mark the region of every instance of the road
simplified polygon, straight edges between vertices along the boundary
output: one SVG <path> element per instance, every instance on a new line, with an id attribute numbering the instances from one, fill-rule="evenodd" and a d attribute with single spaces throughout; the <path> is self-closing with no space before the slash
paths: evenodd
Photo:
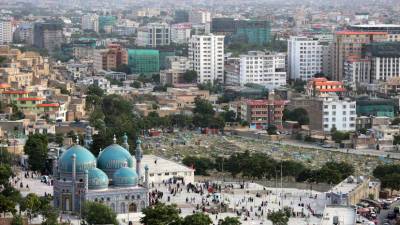
<path id="1" fill-rule="evenodd" d="M 292 146 L 297 147 L 309 148 L 328 151 L 339 152 L 351 154 L 362 155 L 381 157 L 385 157 L 386 158 L 389 156 L 390 159 L 400 159 L 400 151 L 399 153 L 395 152 L 389 152 L 381 151 L 370 149 L 364 149 L 360 150 L 352 149 L 330 148 L 324 148 L 315 144 L 300 142 L 302 141 L 290 140 L 282 140 L 278 142 L 273 142 L 276 144 L 280 144 Z"/>
<path id="2" fill-rule="evenodd" d="M 389 209 L 382 209 L 380 212 L 378 216 L 378 221 L 379 221 L 378 225 L 382 225 L 384 224 L 384 220 L 387 219 L 387 216 L 389 212 L 393 212 L 393 211 L 395 207 L 400 205 L 400 201 L 397 201 L 391 204 Z"/>

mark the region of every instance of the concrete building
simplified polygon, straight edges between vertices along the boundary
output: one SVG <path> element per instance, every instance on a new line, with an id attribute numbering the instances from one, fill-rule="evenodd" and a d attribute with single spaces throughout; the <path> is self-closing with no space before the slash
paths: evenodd
<path id="1" fill-rule="evenodd" d="M 214 81 L 224 83 L 224 35 L 215 35 L 211 34 L 209 35 L 193 35 L 189 42 L 189 59 L 192 65 L 192 70 L 196 71 L 198 75 L 197 80 L 198 83 L 208 83 L 206 82 L 214 83 Z"/>
<path id="2" fill-rule="evenodd" d="M 357 118 L 356 109 L 356 102 L 348 99 L 341 100 L 336 96 L 329 96 L 323 98 L 323 131 L 327 132 L 331 130 L 334 126 L 338 131 L 355 131 L 356 127 L 356 116 Z"/>
<path id="3" fill-rule="evenodd" d="M 193 10 L 189 12 L 189 22 L 193 24 L 203 24 L 210 23 L 211 21 L 211 14 L 209 11 L 201 10 Z"/>
<path id="4" fill-rule="evenodd" d="M 0 20 L 0 44 L 7 44 L 12 42 L 13 38 L 13 34 L 11 21 L 7 20 Z"/>
<path id="5" fill-rule="evenodd" d="M 161 70 L 159 70 L 160 66 L 159 57 L 159 52 L 158 50 L 150 49 L 128 49 L 128 65 L 131 69 L 132 73 L 137 74 L 152 74 L 157 73 Z"/>
<path id="6" fill-rule="evenodd" d="M 100 49 L 94 50 L 94 68 L 99 71 L 100 70 L 110 70 L 115 69 L 119 66 L 123 65 L 124 64 L 128 64 L 128 57 L 127 50 L 123 48 L 122 47 L 121 45 L 117 44 L 109 44 L 106 49 Z"/>
<path id="7" fill-rule="evenodd" d="M 355 90 L 358 85 L 363 84 L 369 84 L 371 80 L 370 81 L 371 75 L 370 77 L 371 69 L 371 61 L 368 59 L 364 59 L 357 57 L 348 57 L 348 58 L 344 63 L 344 75 L 343 80 L 347 83 L 352 86 L 354 90 Z"/>
<path id="8" fill-rule="evenodd" d="M 283 127 L 282 126 L 282 122 L 283 112 L 284 108 L 287 103 L 286 101 L 264 100 L 246 100 L 241 103 L 240 109 L 240 113 L 241 119 L 246 121 L 250 124 L 250 128 L 259 129 L 266 129 L 269 125 L 274 125 L 279 128 Z"/>
<path id="9" fill-rule="evenodd" d="M 14 41 L 18 43 L 22 43 L 29 44 L 29 45 L 33 43 L 33 28 L 32 24 L 25 23 L 27 24 L 20 24 L 16 29 L 13 36 Z"/>
<path id="10" fill-rule="evenodd" d="M 162 85 L 175 85 L 180 83 L 184 83 L 184 75 L 186 71 L 190 70 L 191 66 L 189 59 L 187 57 L 177 56 L 169 56 L 167 57 L 166 58 L 166 70 L 164 70 L 160 71 L 160 81 Z"/>
<path id="11" fill-rule="evenodd" d="M 286 69 L 286 54 L 282 53 L 268 53 L 257 51 L 251 51 L 247 53 L 249 54 L 240 55 L 240 67 L 239 82 L 240 86 L 244 86 L 245 84 L 250 83 L 259 84 L 265 86 L 270 89 L 272 89 L 286 85 L 286 80 L 287 76 Z"/>
<path id="12" fill-rule="evenodd" d="M 339 31 L 335 33 L 333 45 L 332 58 L 332 78 L 335 80 L 343 80 L 345 73 L 345 62 L 351 57 L 361 58 L 362 54 L 362 48 L 367 44 L 375 42 L 382 42 L 388 39 L 388 32 L 374 32 L 352 31 Z"/>
<path id="13" fill-rule="evenodd" d="M 40 22 L 34 24 L 33 35 L 33 43 L 35 47 L 40 48 L 44 48 L 51 52 L 55 50 L 60 48 L 62 43 L 64 42 L 63 29 L 62 25 L 60 23 L 54 22 Z"/>
<path id="14" fill-rule="evenodd" d="M 82 16 L 81 27 L 82 30 L 91 30 L 95 32 L 99 32 L 99 16 L 96 14 L 87 14 Z"/>
<path id="15" fill-rule="evenodd" d="M 312 78 L 315 74 L 323 72 L 323 46 L 320 44 L 318 39 L 300 36 L 292 36 L 288 41 L 288 63 L 289 75 L 290 79 L 295 80 L 299 79 L 306 81 Z"/>
<path id="16" fill-rule="evenodd" d="M 357 214 L 356 209 L 354 206 L 350 206 L 332 205 L 326 205 L 323 214 L 320 225 L 356 225 L 357 219 Z"/>
<path id="17" fill-rule="evenodd" d="M 353 31 L 372 32 L 384 32 L 388 33 L 387 40 L 388 41 L 392 41 L 397 42 L 395 41 L 400 41 L 400 25 L 396 24 L 360 24 L 356 25 L 352 25 L 348 26 L 348 29 Z"/>
<path id="18" fill-rule="evenodd" d="M 343 82 L 337 81 L 329 81 L 325 78 L 312 78 L 312 79 L 308 81 L 307 85 L 306 90 L 307 95 L 312 96 L 318 96 L 323 95 L 327 93 L 335 93 L 339 94 L 345 92 L 346 90 L 344 86 Z"/>
<path id="19" fill-rule="evenodd" d="M 400 77 L 400 42 L 380 42 L 378 43 L 373 43 L 369 44 L 364 47 L 363 52 L 365 58 L 370 60 L 371 66 L 370 74 L 366 74 L 365 76 L 370 76 L 369 83 L 376 83 L 380 81 L 386 81 L 392 78 Z"/>
<path id="20" fill-rule="evenodd" d="M 335 186 L 330 190 L 326 194 L 330 200 L 330 204 L 334 205 L 353 206 L 360 202 L 363 199 L 367 199 L 371 193 L 375 198 L 378 198 L 380 189 L 380 183 L 376 182 L 372 182 L 369 178 L 360 176 L 360 177 L 349 176 L 344 180 L 340 183 Z"/>
<path id="21" fill-rule="evenodd" d="M 191 36 L 191 31 L 192 25 L 189 23 L 182 23 L 178 24 L 175 24 L 171 25 L 171 42 L 179 44 L 187 44 Z"/>
<path id="22" fill-rule="evenodd" d="M 138 31 L 136 43 L 139 46 L 156 48 L 161 46 L 165 46 L 170 44 L 171 36 L 171 32 L 170 25 L 165 23 L 151 23 L 149 24 L 148 24 L 144 27 L 139 28 Z"/>
<path id="23" fill-rule="evenodd" d="M 356 102 L 348 99 L 344 99 L 342 100 L 334 94 L 327 94 L 320 97 L 296 98 L 292 98 L 287 107 L 290 111 L 296 108 L 305 108 L 310 119 L 309 129 L 314 130 L 328 132 L 328 134 L 333 127 L 340 131 L 354 131 L 356 128 Z"/>
<path id="24" fill-rule="evenodd" d="M 163 182 L 175 179 L 183 179 L 185 183 L 194 183 L 194 169 L 172 161 L 153 155 L 143 155 L 142 164 L 148 166 L 149 178 L 149 184 L 153 183 L 156 184 L 163 183 Z"/>

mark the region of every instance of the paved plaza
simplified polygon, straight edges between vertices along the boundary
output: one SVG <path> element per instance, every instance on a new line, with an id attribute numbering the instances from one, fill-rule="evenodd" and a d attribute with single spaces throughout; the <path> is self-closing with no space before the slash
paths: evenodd
<path id="1" fill-rule="evenodd" d="M 327 201 L 323 193 L 312 191 L 293 189 L 264 187 L 254 183 L 210 183 L 208 190 L 206 183 L 196 183 L 193 188 L 201 189 L 203 193 L 196 193 L 192 190 L 187 190 L 187 185 L 177 184 L 158 184 L 152 185 L 152 192 L 156 191 L 163 194 L 159 201 L 168 204 L 176 204 L 181 210 L 181 215 L 184 216 L 197 212 L 205 211 L 216 225 L 219 220 L 229 216 L 239 217 L 243 225 L 263 224 L 268 225 L 273 224 L 267 220 L 267 212 L 278 210 L 284 207 L 291 207 L 293 214 L 288 224 L 305 225 L 319 224 L 320 219 L 312 214 L 322 214 L 325 205 Z M 19 182 L 15 183 L 15 187 L 19 189 L 24 197 L 32 192 L 42 197 L 46 193 L 52 193 L 52 186 L 41 182 L 39 175 L 35 176 L 26 176 L 23 172 L 18 175 Z M 128 214 L 117 215 L 121 224 L 128 224 L 129 220 L 134 222 L 134 224 L 139 224 L 139 220 L 142 215 L 141 213 L 132 213 Z M 78 218 L 65 215 L 62 216 L 63 221 L 69 221 L 73 224 L 79 224 Z M 41 218 L 34 218 L 33 222 L 40 222 Z M 222 210 L 221 203 L 227 206 Z M 23 188 L 19 188 L 22 181 Z M 216 194 L 211 193 L 216 191 Z"/>

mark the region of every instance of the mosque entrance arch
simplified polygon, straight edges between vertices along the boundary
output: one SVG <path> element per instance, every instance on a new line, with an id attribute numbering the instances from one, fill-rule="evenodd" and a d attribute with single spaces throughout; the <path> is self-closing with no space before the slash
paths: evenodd
<path id="1" fill-rule="evenodd" d="M 129 212 L 137 212 L 137 205 L 135 203 L 131 203 L 129 206 Z"/>
<path id="2" fill-rule="evenodd" d="M 126 213 L 126 208 L 125 210 L 126 207 L 124 202 L 122 202 L 120 208 L 121 213 Z"/>

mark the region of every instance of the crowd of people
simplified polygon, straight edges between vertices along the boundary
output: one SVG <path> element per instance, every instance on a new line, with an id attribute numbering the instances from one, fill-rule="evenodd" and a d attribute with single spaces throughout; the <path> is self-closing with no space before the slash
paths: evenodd
<path id="1" fill-rule="evenodd" d="M 177 204 L 181 211 L 190 210 L 191 213 L 200 212 L 206 212 L 212 214 L 217 218 L 220 213 L 231 213 L 239 217 L 244 221 L 251 220 L 264 220 L 270 212 L 282 209 L 289 212 L 291 217 L 300 218 L 308 218 L 316 214 L 312 201 L 317 200 L 321 200 L 317 194 L 303 192 L 297 193 L 294 191 L 273 191 L 260 186 L 257 190 L 249 188 L 249 183 L 228 183 L 210 182 L 206 181 L 202 183 L 189 183 L 185 185 L 183 182 L 172 182 L 168 181 L 157 185 L 152 184 L 152 189 L 149 194 L 150 198 L 150 204 L 154 204 L 158 202 L 171 203 Z M 186 192 L 182 191 L 186 189 Z"/>

